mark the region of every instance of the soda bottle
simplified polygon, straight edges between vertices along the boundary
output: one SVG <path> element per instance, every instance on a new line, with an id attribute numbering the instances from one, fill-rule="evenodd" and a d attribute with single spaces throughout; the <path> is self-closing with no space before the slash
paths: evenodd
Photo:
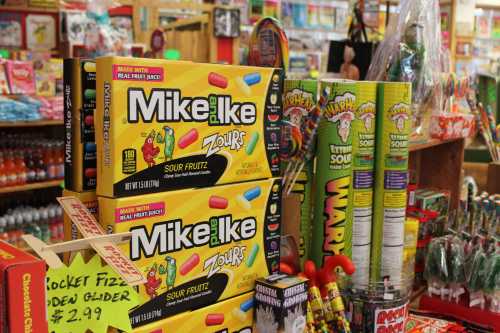
<path id="1" fill-rule="evenodd" d="M 15 246 L 17 243 L 17 233 L 15 223 L 15 219 L 13 215 L 9 215 L 6 217 L 7 221 L 7 225 L 8 241 L 10 244 Z"/>
<path id="2" fill-rule="evenodd" d="M 63 212 L 62 207 L 58 206 L 56 208 L 56 218 L 59 237 L 62 239 L 64 236 L 64 229 L 63 216 Z"/>
<path id="3" fill-rule="evenodd" d="M 48 209 L 49 226 L 50 236 L 50 241 L 53 243 L 58 242 L 60 239 L 56 218 L 56 209 L 53 205 L 49 205 L 47 209 Z"/>
<path id="4" fill-rule="evenodd" d="M 50 242 L 50 237 L 49 220 L 48 211 L 45 207 L 41 207 L 39 210 L 40 217 L 40 221 L 39 225 L 41 230 L 41 239 L 46 243 Z"/>
<path id="5" fill-rule="evenodd" d="M 12 186 L 17 185 L 17 176 L 16 167 L 13 156 L 12 151 L 7 151 L 5 156 L 4 165 L 5 170 L 7 178 L 7 186 Z"/>
<path id="6" fill-rule="evenodd" d="M 40 226 L 40 215 L 38 210 L 37 209 L 33 209 L 32 212 L 32 216 L 31 231 L 33 236 L 39 239 L 42 239 L 42 232 Z"/>
<path id="7" fill-rule="evenodd" d="M 54 150 L 53 145 L 49 142 L 44 145 L 43 157 L 47 172 L 47 178 L 50 179 L 56 179 L 56 167 L 54 157 Z"/>
<path id="8" fill-rule="evenodd" d="M 24 160 L 24 153 L 23 151 L 19 151 L 15 153 L 15 163 L 17 178 L 17 183 L 20 184 L 26 184 L 27 180 L 27 169 Z"/>
<path id="9" fill-rule="evenodd" d="M 7 222 L 5 217 L 0 217 L 0 240 L 7 242 L 9 241 L 9 236 L 6 230 L 7 228 Z"/>
<path id="10" fill-rule="evenodd" d="M 15 229 L 17 241 L 16 247 L 17 246 L 20 248 L 26 248 L 27 245 L 22 238 L 24 234 L 23 227 L 23 217 L 21 213 L 17 213 L 15 216 Z"/>
<path id="11" fill-rule="evenodd" d="M 41 182 L 41 181 L 45 181 L 47 178 L 46 166 L 44 161 L 42 152 L 40 147 L 38 147 L 35 151 L 33 156 L 35 165 L 36 175 L 36 181 Z"/>
<path id="12" fill-rule="evenodd" d="M 25 164 L 27 169 L 26 175 L 27 173 L 27 183 L 31 183 L 36 181 L 36 168 L 33 156 L 33 150 L 29 148 L 29 149 L 26 150 L 25 160 Z"/>
<path id="13" fill-rule="evenodd" d="M 7 177 L 5 169 L 3 154 L 4 153 L 0 151 L 0 187 L 5 187 L 7 184 Z"/>
<path id="14" fill-rule="evenodd" d="M 56 163 L 56 171 L 57 179 L 64 179 L 64 147 L 62 141 L 57 144 L 55 163 Z"/>

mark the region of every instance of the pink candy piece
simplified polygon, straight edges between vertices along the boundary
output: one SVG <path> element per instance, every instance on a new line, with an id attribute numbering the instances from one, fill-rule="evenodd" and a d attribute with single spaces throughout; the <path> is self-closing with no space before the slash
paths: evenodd
<path id="1" fill-rule="evenodd" d="M 222 313 L 214 313 L 212 314 L 207 314 L 205 321 L 206 326 L 211 326 L 220 325 L 224 323 L 224 314 Z"/>
<path id="2" fill-rule="evenodd" d="M 94 121 L 93 116 L 89 115 L 84 118 L 84 121 L 87 126 L 91 126 L 94 125 Z"/>
<path id="3" fill-rule="evenodd" d="M 210 208 L 219 209 L 226 209 L 228 206 L 228 201 L 226 198 L 218 196 L 212 195 L 209 199 L 209 206 Z"/>
<path id="4" fill-rule="evenodd" d="M 187 147 L 198 140 L 199 135 L 197 130 L 193 128 L 193 129 L 190 130 L 179 139 L 178 143 L 178 147 L 182 149 L 186 148 Z"/>
<path id="5" fill-rule="evenodd" d="M 89 178 L 93 178 L 96 177 L 96 168 L 86 168 L 84 172 L 85 176 L 85 177 Z"/>
<path id="6" fill-rule="evenodd" d="M 208 82 L 210 85 L 218 87 L 223 89 L 227 88 L 228 84 L 228 82 L 227 78 L 219 74 L 212 72 L 208 74 Z"/>
<path id="7" fill-rule="evenodd" d="M 196 253 L 192 255 L 181 265 L 180 270 L 181 275 L 185 275 L 188 273 L 198 265 L 200 261 L 200 258 L 198 254 Z"/>

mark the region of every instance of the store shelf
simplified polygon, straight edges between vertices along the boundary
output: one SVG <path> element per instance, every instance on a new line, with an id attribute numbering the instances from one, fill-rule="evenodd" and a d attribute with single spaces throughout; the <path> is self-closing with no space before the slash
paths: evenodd
<path id="1" fill-rule="evenodd" d="M 467 306 L 467 301 L 464 296 L 459 303 L 450 302 L 443 300 L 436 296 L 430 297 L 424 293 L 420 299 L 420 310 L 428 311 L 442 315 L 446 315 L 472 323 L 480 325 L 484 327 L 489 327 L 494 329 L 494 332 L 500 332 L 500 314 L 496 314 L 492 312 L 480 309 L 476 307 L 472 308 Z"/>
<path id="2" fill-rule="evenodd" d="M 410 152 L 417 151 L 430 148 L 444 144 L 450 143 L 455 141 L 462 140 L 461 138 L 456 138 L 458 139 L 441 140 L 437 139 L 432 139 L 424 141 L 414 142 L 410 142 L 409 150 Z"/>
<path id="3" fill-rule="evenodd" d="M 310 34 L 314 35 L 314 37 L 322 37 L 327 39 L 332 40 L 342 39 L 347 37 L 347 30 L 322 29 L 308 28 L 302 28 L 284 27 L 285 32 L 292 37 L 297 35 Z M 252 32 L 253 28 L 253 25 L 242 25 L 241 28 L 245 31 Z"/>
<path id="4" fill-rule="evenodd" d="M 410 148 L 409 169 L 415 173 L 415 181 L 421 188 L 436 188 L 448 190 L 451 195 L 451 205 L 452 209 L 457 208 L 459 204 L 461 187 L 460 177 L 464 158 L 464 152 L 465 140 L 461 138 L 448 140 L 438 140 L 432 139 L 427 141 L 410 143 Z"/>
<path id="5" fill-rule="evenodd" d="M 21 185 L 8 187 L 4 187 L 0 188 L 0 194 L 10 193 L 17 192 L 27 191 L 31 190 L 47 188 L 56 187 L 60 186 L 62 182 L 62 180 L 52 180 L 50 181 L 40 182 Z"/>
<path id="6" fill-rule="evenodd" d="M 5 5 L 0 7 L 2 11 L 20 12 L 20 11 L 25 12 L 34 12 L 53 13 L 58 13 L 60 9 L 56 8 L 49 8 L 39 7 L 19 6 L 5 6 Z"/>
<path id="7" fill-rule="evenodd" d="M 7 122 L 0 122 L 0 128 L 22 127 L 31 127 L 52 126 L 62 126 L 63 124 L 63 120 L 42 120 L 40 121 L 33 121 Z"/>

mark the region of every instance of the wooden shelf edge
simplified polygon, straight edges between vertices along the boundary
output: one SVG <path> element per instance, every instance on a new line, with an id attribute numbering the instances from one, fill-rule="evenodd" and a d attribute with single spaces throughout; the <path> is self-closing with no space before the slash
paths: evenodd
<path id="1" fill-rule="evenodd" d="M 412 152 L 430 148 L 444 144 L 445 144 L 449 143 L 464 139 L 462 138 L 457 138 L 453 139 L 443 140 L 435 139 L 431 139 L 427 141 L 423 142 L 410 142 L 409 149 L 410 152 Z"/>
<path id="2" fill-rule="evenodd" d="M 8 187 L 4 187 L 0 188 L 0 194 L 1 194 L 26 191 L 45 188 L 56 187 L 60 186 L 63 180 L 52 180 L 50 181 L 40 182 L 21 185 Z"/>
<path id="3" fill-rule="evenodd" d="M 31 127 L 52 126 L 61 126 L 64 124 L 63 120 L 42 120 L 40 121 L 32 121 L 6 122 L 0 122 L 0 128 L 19 127 Z"/>
<path id="4" fill-rule="evenodd" d="M 1 8 L 6 11 L 13 11 L 32 12 L 55 13 L 59 13 L 59 8 L 44 7 L 40 7 L 20 6 L 16 6 L 2 5 Z"/>

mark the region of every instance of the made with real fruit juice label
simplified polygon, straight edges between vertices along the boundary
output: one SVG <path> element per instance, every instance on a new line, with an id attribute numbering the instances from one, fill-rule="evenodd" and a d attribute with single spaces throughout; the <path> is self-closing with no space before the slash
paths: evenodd
<path id="1" fill-rule="evenodd" d="M 97 106 L 95 123 L 98 162 L 97 171 L 97 195 L 109 197 L 120 197 L 159 192 L 177 189 L 203 187 L 280 176 L 279 148 L 282 107 L 282 73 L 280 69 L 210 64 L 202 64 L 189 62 L 115 57 L 97 58 Z"/>
<path id="2" fill-rule="evenodd" d="M 352 140 L 353 136 L 352 125 L 355 116 L 356 98 L 356 83 L 334 79 L 334 81 L 321 81 L 321 91 L 329 91 L 327 104 L 323 112 L 323 116 L 318 127 L 317 144 L 316 184 L 313 230 L 312 258 L 318 266 L 322 265 L 327 257 L 340 254 L 351 256 L 352 218 L 352 214 L 349 206 L 351 191 L 349 191 L 352 178 Z"/>
<path id="3" fill-rule="evenodd" d="M 119 246 L 146 276 L 148 282 L 138 289 L 144 303 L 130 312 L 132 326 L 136 327 L 241 294 L 254 289 L 255 279 L 267 276 L 279 270 L 280 248 L 281 188 L 281 179 L 275 178 L 265 180 L 197 189 L 188 189 L 123 198 L 111 198 L 99 197 L 99 214 L 101 223 L 108 233 L 132 232 L 131 240 Z"/>
<path id="4" fill-rule="evenodd" d="M 374 211 L 372 227 L 372 237 L 370 279 L 374 282 L 378 282 L 384 277 L 389 277 L 392 282 L 399 283 L 403 266 L 404 228 L 406 213 L 408 173 L 408 159 L 409 155 L 408 142 L 411 126 L 411 83 L 384 82 L 378 83 L 377 92 L 376 141 L 374 207 Z"/>

